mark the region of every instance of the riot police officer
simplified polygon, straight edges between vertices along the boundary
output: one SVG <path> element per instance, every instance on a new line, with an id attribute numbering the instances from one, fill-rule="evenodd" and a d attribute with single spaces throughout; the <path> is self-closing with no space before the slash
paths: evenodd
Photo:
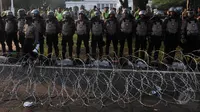
<path id="1" fill-rule="evenodd" d="M 154 60 L 158 60 L 159 51 L 161 46 L 161 43 L 163 39 L 163 23 L 161 19 L 161 14 L 163 14 L 159 11 L 158 10 L 150 20 L 149 25 L 150 30 L 148 31 L 150 31 L 149 35 L 150 33 L 149 43 L 148 52 L 150 61 L 149 59 L 150 62 L 151 60 L 151 58 L 153 49 L 155 49 L 154 56 L 153 55 L 154 59 L 153 57 Z"/>
<path id="2" fill-rule="evenodd" d="M 191 53 L 194 51 L 199 49 L 200 47 L 199 48 L 200 36 L 199 38 L 200 30 L 200 23 L 199 21 L 195 19 L 194 11 L 190 10 L 192 11 L 188 11 L 187 14 L 188 15 L 186 19 L 182 21 L 185 21 L 181 23 L 183 23 L 181 30 L 182 28 L 182 44 L 183 52 L 184 54 Z M 198 55 L 200 54 L 195 54 Z"/>
<path id="3" fill-rule="evenodd" d="M 105 23 L 106 39 L 106 50 L 105 48 L 106 55 L 109 55 L 109 49 L 111 42 L 112 41 L 114 49 L 114 51 L 117 55 L 118 53 L 118 40 L 117 36 L 118 37 L 117 35 L 119 30 L 118 27 L 118 22 L 116 16 L 115 18 L 115 13 L 112 9 L 109 13 L 109 17 L 107 19 Z"/>
<path id="4" fill-rule="evenodd" d="M 24 9 L 19 9 L 17 13 L 18 17 L 18 34 L 19 38 L 18 36 L 19 40 L 19 41 L 21 45 L 22 49 L 23 49 L 24 42 L 25 36 L 24 30 L 25 20 L 26 13 Z"/>
<path id="5" fill-rule="evenodd" d="M 63 16 L 64 18 L 62 22 L 62 58 L 65 59 L 66 57 L 66 44 L 68 44 L 69 58 L 72 58 L 73 48 L 73 42 L 74 44 L 73 40 L 73 36 L 75 32 L 75 24 L 74 20 L 71 16 L 71 13 L 67 11 L 65 11 L 64 13 L 63 11 Z"/>
<path id="6" fill-rule="evenodd" d="M 58 40 L 59 26 L 58 22 L 55 16 L 54 17 L 54 13 L 53 11 L 49 11 L 47 15 L 46 26 L 46 40 L 48 48 L 48 58 L 51 58 L 52 52 L 52 47 L 54 47 L 55 54 L 58 59 L 59 53 L 58 44 Z"/>
<path id="7" fill-rule="evenodd" d="M 39 37 L 39 33 L 33 23 L 33 18 L 30 16 L 26 16 L 25 19 L 26 19 L 25 32 L 25 36 L 24 45 L 23 52 L 27 59 L 28 58 L 31 56 L 31 58 L 35 58 L 36 56 L 36 55 L 33 51 L 35 47 L 39 42 L 38 41 Z"/>
<path id="8" fill-rule="evenodd" d="M 87 18 L 83 11 L 82 10 L 79 14 L 79 18 L 76 22 L 75 24 L 76 26 L 76 32 L 78 37 L 77 40 L 77 56 L 79 59 L 80 55 L 80 50 L 82 42 L 83 40 L 84 44 L 86 50 L 86 54 L 89 54 L 90 53 L 89 46 L 89 42 L 90 36 L 89 34 L 90 30 L 89 23 L 88 19 L 85 18 Z"/>
<path id="9" fill-rule="evenodd" d="M 45 24 L 44 20 L 40 15 L 40 14 L 39 10 L 35 9 L 31 11 L 31 14 L 33 18 L 33 23 L 37 31 L 38 33 L 39 31 L 39 38 L 40 50 L 40 54 L 43 54 L 44 52 L 44 36 L 43 38 L 45 31 Z"/>
<path id="10" fill-rule="evenodd" d="M 103 54 L 103 47 L 105 43 L 104 44 L 103 38 L 104 22 L 104 21 L 100 19 L 100 17 L 101 15 L 99 11 L 95 11 L 94 13 L 94 17 L 92 17 L 91 22 L 91 26 L 92 40 L 91 44 L 92 50 L 92 54 L 93 58 L 96 58 L 97 54 L 96 56 L 96 50 L 98 44 L 99 52 L 99 56 L 100 58 Z"/>
<path id="11" fill-rule="evenodd" d="M 132 53 L 132 40 L 133 36 L 132 38 L 133 34 L 134 22 L 133 18 L 130 13 L 128 9 L 124 9 L 123 12 L 123 14 L 119 24 L 120 28 L 120 30 L 121 34 L 119 38 L 120 42 L 120 57 L 124 56 L 123 55 L 125 40 L 127 40 L 128 46 L 128 50 L 129 48 L 128 52 L 131 57 Z"/>
<path id="12" fill-rule="evenodd" d="M 178 17 L 176 13 L 175 12 L 175 7 L 174 9 L 173 7 L 169 9 L 169 15 L 164 21 L 165 37 L 164 42 L 165 50 L 164 48 L 165 53 L 165 57 L 167 62 L 165 63 L 171 64 L 173 63 L 175 55 L 175 51 L 178 45 L 179 45 L 180 39 L 180 34 L 181 24 L 181 20 L 179 16 Z"/>
<path id="13" fill-rule="evenodd" d="M 7 38 L 6 41 L 8 46 L 9 52 L 12 52 L 13 51 L 12 46 L 12 42 L 13 40 L 16 47 L 16 50 L 19 54 L 20 50 L 19 43 L 17 36 L 17 29 L 18 31 L 17 25 L 17 21 L 12 12 L 10 11 L 8 11 L 7 14 L 5 27 L 6 37 Z"/>
<path id="14" fill-rule="evenodd" d="M 134 53 L 135 51 L 135 56 L 138 57 L 139 57 L 139 50 L 142 50 L 141 54 L 141 58 L 144 59 L 145 57 L 145 53 L 147 44 L 146 40 L 147 42 L 148 28 L 148 19 L 147 21 L 145 14 L 146 16 L 146 11 L 142 10 L 139 12 L 139 18 L 136 22 L 136 26 L 135 29 L 136 27 L 135 32 L 136 30 L 135 34 L 136 32 L 135 36 L 136 35 L 135 45 L 135 49 Z"/>
<path id="15" fill-rule="evenodd" d="M 5 25 L 3 20 L 1 16 L 0 17 L 0 32 L 1 38 L 0 36 L 0 41 L 2 48 L 2 52 L 4 56 L 6 51 L 5 44 Z"/>

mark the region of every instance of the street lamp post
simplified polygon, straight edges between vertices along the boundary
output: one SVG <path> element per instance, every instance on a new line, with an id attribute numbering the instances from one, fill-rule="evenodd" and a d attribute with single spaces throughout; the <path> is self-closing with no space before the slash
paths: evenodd
<path id="1" fill-rule="evenodd" d="M 11 0 L 11 10 L 15 16 L 15 12 L 13 0 Z"/>
<path id="2" fill-rule="evenodd" d="M 0 12 L 4 11 L 3 10 L 2 0 L 0 0 Z"/>

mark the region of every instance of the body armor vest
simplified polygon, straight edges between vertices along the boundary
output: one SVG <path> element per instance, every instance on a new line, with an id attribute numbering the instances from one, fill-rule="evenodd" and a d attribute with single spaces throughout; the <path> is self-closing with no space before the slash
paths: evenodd
<path id="1" fill-rule="evenodd" d="M 23 32 L 24 31 L 25 19 L 20 19 L 18 22 L 18 31 Z"/>
<path id="2" fill-rule="evenodd" d="M 82 35 L 87 34 L 87 29 L 86 25 L 83 21 L 79 21 L 81 22 L 78 22 L 77 27 L 77 33 L 78 35 Z"/>
<path id="3" fill-rule="evenodd" d="M 14 31 L 14 25 L 12 21 L 8 20 L 6 23 L 5 27 L 5 31 L 8 33 L 13 33 Z"/>
<path id="4" fill-rule="evenodd" d="M 187 35 L 198 35 L 199 31 L 198 25 L 197 22 L 193 21 L 191 21 L 187 23 L 186 32 L 187 30 Z"/>
<path id="5" fill-rule="evenodd" d="M 41 23 L 40 25 L 39 20 L 38 22 L 37 20 L 33 22 L 33 24 L 38 32 L 41 33 L 42 31 L 41 32 L 42 28 L 41 30 Z"/>
<path id="6" fill-rule="evenodd" d="M 33 24 L 29 26 L 27 24 L 25 27 L 25 38 L 29 38 L 34 39 L 35 37 L 35 28 Z"/>
<path id="7" fill-rule="evenodd" d="M 178 32 L 178 22 L 174 19 L 172 19 L 168 21 L 167 24 L 167 28 L 166 29 L 168 33 L 174 34 Z"/>
<path id="8" fill-rule="evenodd" d="M 64 22 L 64 23 L 62 27 L 62 34 L 65 36 L 72 35 L 73 31 L 72 33 L 72 24 L 71 24 L 68 22 Z"/>
<path id="9" fill-rule="evenodd" d="M 56 32 L 56 24 L 52 22 L 54 21 L 47 21 L 46 26 L 46 33 L 49 34 L 55 34 Z"/>
<path id="10" fill-rule="evenodd" d="M 132 27 L 133 29 L 132 22 L 129 20 L 123 20 L 121 24 L 121 31 L 125 33 L 132 33 Z"/>
<path id="11" fill-rule="evenodd" d="M 102 34 L 103 28 L 101 22 L 94 22 L 92 25 L 92 34 L 96 36 L 100 36 Z"/>
<path id="12" fill-rule="evenodd" d="M 116 34 L 117 29 L 115 28 L 117 28 L 117 24 L 113 21 L 109 21 L 106 25 L 107 33 L 110 35 L 112 35 Z"/>
<path id="13" fill-rule="evenodd" d="M 162 36 L 162 32 L 163 32 L 162 28 L 162 24 L 159 22 L 155 22 L 154 24 L 153 22 L 152 31 L 152 35 L 155 36 Z"/>
<path id="14" fill-rule="evenodd" d="M 147 34 L 147 26 L 145 22 L 142 22 L 138 23 L 138 24 L 136 28 L 136 34 L 139 36 L 146 36 Z"/>

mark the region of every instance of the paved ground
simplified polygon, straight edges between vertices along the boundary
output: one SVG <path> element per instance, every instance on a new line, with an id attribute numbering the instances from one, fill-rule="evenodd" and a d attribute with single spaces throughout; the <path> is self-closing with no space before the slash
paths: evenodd
<path id="1" fill-rule="evenodd" d="M 94 107 L 84 107 L 72 105 L 63 107 L 59 108 L 61 107 L 56 108 L 48 106 L 38 106 L 30 109 L 26 108 L 23 108 L 20 102 L 11 101 L 13 102 L 8 102 L 0 105 L 0 112 L 200 112 L 199 103 L 191 102 L 186 105 L 183 105 L 167 104 L 163 102 L 162 102 L 158 105 L 154 107 L 148 107 L 144 106 L 137 102 L 135 102 L 131 104 L 126 104 L 123 108 L 121 104 L 121 108 L 118 104 L 113 104 L 109 106 L 105 107 L 104 107 L 100 109 L 100 105 L 98 105 Z M 154 101 L 149 99 L 145 101 L 151 103 Z"/>

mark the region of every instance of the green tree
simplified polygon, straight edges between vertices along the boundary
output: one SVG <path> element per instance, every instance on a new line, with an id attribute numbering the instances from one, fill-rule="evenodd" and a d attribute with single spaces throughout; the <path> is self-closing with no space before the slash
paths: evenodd
<path id="1" fill-rule="evenodd" d="M 192 8 L 197 8 L 200 4 L 200 0 L 153 0 L 153 6 L 160 9 L 166 9 L 172 6 L 180 6 Z M 188 3 L 190 4 L 187 4 Z"/>

